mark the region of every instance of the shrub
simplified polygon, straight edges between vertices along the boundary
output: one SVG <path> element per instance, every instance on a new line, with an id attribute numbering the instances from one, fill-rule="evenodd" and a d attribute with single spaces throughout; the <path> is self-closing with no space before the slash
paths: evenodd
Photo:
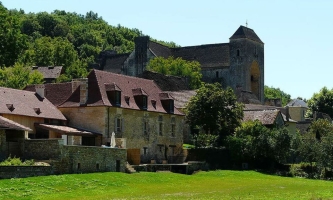
<path id="1" fill-rule="evenodd" d="M 1 162 L 0 161 L 0 166 L 33 166 L 34 164 L 34 160 L 27 160 L 23 162 L 22 161 L 20 158 L 13 157 L 13 159 L 10 155 L 7 159 Z"/>

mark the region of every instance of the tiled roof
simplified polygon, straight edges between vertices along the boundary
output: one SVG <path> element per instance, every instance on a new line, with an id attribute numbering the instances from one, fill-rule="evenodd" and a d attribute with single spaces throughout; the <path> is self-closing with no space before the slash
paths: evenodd
<path id="1" fill-rule="evenodd" d="M 101 134 L 95 133 L 81 129 L 79 129 L 72 127 L 65 126 L 59 125 L 41 124 L 35 124 L 35 127 L 41 128 L 43 129 L 55 131 L 63 134 L 70 135 L 81 135 L 85 136 L 92 135 L 99 135 Z"/>
<path id="2" fill-rule="evenodd" d="M 154 55 L 158 57 L 162 57 L 167 58 L 171 56 L 172 56 L 171 49 L 168 47 L 152 41 L 149 41 L 149 48 Z"/>
<path id="3" fill-rule="evenodd" d="M 188 84 L 186 83 L 186 79 L 181 77 L 174 76 L 168 75 L 164 75 L 159 73 L 148 71 L 144 71 L 141 75 L 141 77 L 147 79 L 152 80 L 158 85 L 161 90 L 166 91 L 171 91 L 188 90 L 189 88 Z"/>
<path id="4" fill-rule="evenodd" d="M 185 60 L 192 61 L 197 61 L 201 64 L 201 68 L 213 68 L 220 67 L 218 68 L 225 67 L 229 67 L 230 63 L 229 52 L 229 44 L 227 43 L 222 43 L 218 44 L 213 44 L 194 46 L 175 48 L 171 48 L 172 54 L 175 58 L 180 57 Z"/>
<path id="5" fill-rule="evenodd" d="M 287 105 L 287 106 L 300 107 L 307 107 L 307 103 L 302 100 L 298 99 L 294 99 L 290 101 Z"/>
<path id="6" fill-rule="evenodd" d="M 185 108 L 186 104 L 189 102 L 190 98 L 197 94 L 195 90 L 184 90 L 180 91 L 164 91 L 170 94 L 173 98 L 174 99 L 174 103 L 175 107 L 181 109 Z"/>
<path id="7" fill-rule="evenodd" d="M 263 42 L 261 40 L 253 30 L 249 28 L 242 26 L 240 26 L 236 31 L 230 38 L 230 39 L 234 39 L 245 38 L 258 42 L 263 44 Z"/>
<path id="8" fill-rule="evenodd" d="M 43 74 L 45 80 L 46 79 L 54 79 L 58 78 L 61 74 L 62 70 L 63 67 L 61 66 L 33 66 L 32 68 L 33 70 L 37 70 L 41 73 Z"/>
<path id="9" fill-rule="evenodd" d="M 62 114 L 49 100 L 45 98 L 41 98 L 34 92 L 27 91 L 8 88 L 0 87 L 0 114 L 5 114 L 18 115 L 34 117 L 43 118 L 66 120 L 66 118 Z"/>
<path id="10" fill-rule="evenodd" d="M 1 116 L 0 117 L 0 129 L 5 129 L 18 130 L 27 131 L 31 131 L 33 130 L 29 128 L 13 121 L 8 119 Z"/>
<path id="11" fill-rule="evenodd" d="M 96 70 L 92 70 L 88 76 L 88 97 L 86 106 L 113 106 L 109 100 L 105 88 L 105 84 L 111 83 L 115 83 L 121 90 L 121 107 L 128 109 L 140 110 L 140 107 L 136 104 L 134 96 L 139 88 L 141 92 L 144 91 L 147 95 L 147 100 L 148 104 L 147 107 L 147 111 L 155 112 L 168 113 L 163 107 L 159 95 L 162 91 L 154 82 L 155 81 L 145 79 L 128 76 Z M 80 107 L 80 86 L 64 103 L 58 107 Z M 173 114 L 184 115 L 176 109 L 175 109 Z M 156 106 L 153 106 L 151 99 L 156 101 Z M 125 97 L 129 99 L 128 105 L 125 100 Z"/>
<path id="12" fill-rule="evenodd" d="M 258 120 L 264 125 L 272 125 L 274 124 L 276 119 L 280 113 L 280 111 L 278 110 L 262 110 L 260 111 L 244 111 L 244 114 L 243 121 L 251 121 Z"/>
<path id="13" fill-rule="evenodd" d="M 44 84 L 45 88 L 45 96 L 50 102 L 56 106 L 57 106 L 64 102 L 72 93 L 72 83 L 68 82 L 69 83 L 56 83 Z M 28 85 L 24 90 L 35 92 L 35 85 Z"/>
<path id="14" fill-rule="evenodd" d="M 247 104 L 261 104 L 261 103 L 255 95 L 251 92 L 242 90 L 243 91 L 236 91 L 237 101 L 240 102 Z"/>
<path id="15" fill-rule="evenodd" d="M 278 107 L 265 105 L 257 104 L 244 104 L 245 108 L 244 106 L 244 110 L 246 110 L 251 111 L 249 110 L 255 111 L 270 110 L 274 110 L 278 109 Z"/>

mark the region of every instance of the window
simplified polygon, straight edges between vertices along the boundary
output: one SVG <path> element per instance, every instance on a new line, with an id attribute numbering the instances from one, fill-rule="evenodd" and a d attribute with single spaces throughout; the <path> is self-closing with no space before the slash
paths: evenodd
<path id="1" fill-rule="evenodd" d="M 216 78 L 219 78 L 219 73 L 220 72 L 216 71 Z"/>
<path id="2" fill-rule="evenodd" d="M 240 51 L 241 50 L 237 49 L 237 56 L 240 56 Z"/>
<path id="3" fill-rule="evenodd" d="M 77 163 L 77 170 L 80 170 L 81 168 L 81 164 L 79 163 Z"/>
<path id="4" fill-rule="evenodd" d="M 115 133 L 119 133 L 123 132 L 123 118 L 122 120 L 121 116 L 117 116 L 115 119 L 115 127 L 114 125 L 115 129 Z"/>
<path id="5" fill-rule="evenodd" d="M 163 134 L 163 124 L 161 121 L 159 124 L 159 135 L 162 136 Z"/>
<path id="6" fill-rule="evenodd" d="M 171 136 L 174 137 L 175 137 L 175 124 L 171 124 Z"/>
<path id="7" fill-rule="evenodd" d="M 174 113 L 174 101 L 172 98 L 169 103 L 169 113 Z"/>
<path id="8" fill-rule="evenodd" d="M 96 170 L 100 170 L 100 167 L 98 162 L 96 165 Z"/>
<path id="9" fill-rule="evenodd" d="M 143 94 L 142 99 L 142 107 L 143 109 L 147 109 L 147 96 L 144 96 Z"/>
<path id="10" fill-rule="evenodd" d="M 144 135 L 148 135 L 148 122 L 146 121 L 144 121 L 143 126 L 144 126 L 143 129 Z"/>
<path id="11" fill-rule="evenodd" d="M 121 92 L 119 91 L 115 91 L 115 102 L 116 106 L 120 106 L 121 104 Z"/>

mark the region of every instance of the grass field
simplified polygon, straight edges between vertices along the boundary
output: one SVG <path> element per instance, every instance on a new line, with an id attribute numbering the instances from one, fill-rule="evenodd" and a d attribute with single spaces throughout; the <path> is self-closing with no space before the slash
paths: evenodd
<path id="1" fill-rule="evenodd" d="M 333 199 L 333 182 L 317 180 L 310 180 L 298 178 L 291 178 L 267 175 L 252 171 L 213 171 L 209 172 L 201 172 L 194 175 L 186 175 L 170 173 L 138 173 L 134 174 L 114 173 L 105 173 L 79 174 L 12 179 L 0 180 L 0 199 L 107 199 Z"/>

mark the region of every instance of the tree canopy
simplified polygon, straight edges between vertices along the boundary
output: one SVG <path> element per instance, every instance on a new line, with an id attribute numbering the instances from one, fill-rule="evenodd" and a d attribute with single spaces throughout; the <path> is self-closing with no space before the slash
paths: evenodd
<path id="1" fill-rule="evenodd" d="M 224 90 L 219 83 L 209 84 L 206 83 L 201 87 L 197 90 L 197 94 L 191 98 L 187 105 L 185 109 L 186 115 L 186 119 L 189 124 L 192 128 L 196 128 L 203 131 L 206 134 L 218 135 L 220 137 L 220 141 L 226 136 L 231 134 L 234 132 L 235 128 L 239 126 L 243 117 L 243 105 L 236 101 L 236 97 L 232 89 L 228 88 Z"/>
<path id="2" fill-rule="evenodd" d="M 333 89 L 328 89 L 327 87 L 323 87 L 318 93 L 314 93 L 312 97 L 307 101 L 308 106 L 307 117 L 313 117 L 313 113 L 316 111 L 318 112 L 322 112 L 328 114 L 332 119 L 333 117 Z"/>
<path id="3" fill-rule="evenodd" d="M 154 57 L 156 58 L 151 59 L 147 67 L 147 70 L 149 70 L 163 74 L 167 75 L 184 76 L 188 77 L 189 79 L 189 84 L 191 88 L 192 89 L 196 89 L 200 87 L 202 83 L 201 80 L 202 76 L 201 72 L 200 63 L 196 61 L 188 61 L 184 60 L 181 58 L 167 57 L 169 58 L 158 57 Z"/>
<path id="4" fill-rule="evenodd" d="M 65 73 L 58 81 L 67 81 L 87 74 L 91 67 L 96 61 L 101 51 L 108 50 L 114 50 L 120 53 L 128 53 L 134 50 L 134 38 L 144 34 L 138 29 L 130 29 L 120 25 L 113 26 L 104 21 L 97 13 L 90 11 L 84 15 L 73 12 L 68 12 L 61 10 L 55 10 L 50 13 L 45 12 L 33 13 L 25 13 L 24 10 L 7 10 L 0 2 L 0 67 L 13 67 L 16 63 L 24 67 L 39 66 L 63 65 Z M 152 38 L 155 41 L 171 47 L 178 46 L 173 42 L 169 42 L 159 41 Z"/>
<path id="5" fill-rule="evenodd" d="M 281 99 L 282 103 L 282 106 L 284 106 L 290 102 L 291 98 L 290 94 L 288 94 L 284 92 L 279 88 L 270 87 L 265 85 L 264 87 L 264 91 L 265 99 L 274 99 L 278 98 Z"/>

